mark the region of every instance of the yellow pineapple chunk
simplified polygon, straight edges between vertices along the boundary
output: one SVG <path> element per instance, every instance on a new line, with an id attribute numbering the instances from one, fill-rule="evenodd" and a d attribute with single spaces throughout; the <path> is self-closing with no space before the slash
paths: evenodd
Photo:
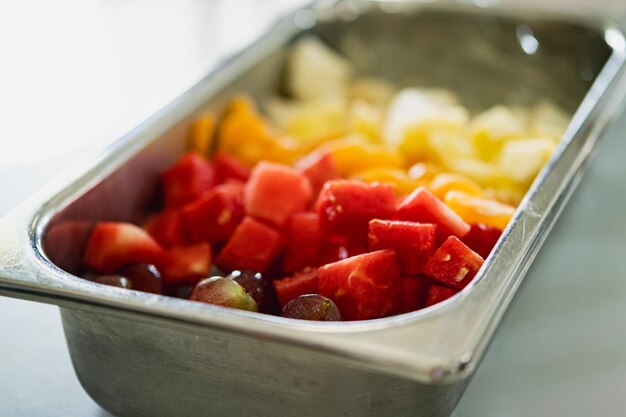
<path id="1" fill-rule="evenodd" d="M 527 133 L 528 127 L 526 114 L 502 105 L 497 105 L 475 116 L 470 123 L 468 129 L 472 142 L 481 158 L 487 161 L 491 160 L 498 154 L 503 142 L 513 138 L 524 137 Z"/>
<path id="2" fill-rule="evenodd" d="M 360 134 L 367 138 L 373 142 L 380 142 L 383 117 L 383 113 L 380 107 L 371 104 L 363 100 L 359 99 L 352 102 L 348 110 L 348 125 L 347 130 L 351 132 Z"/>
<path id="3" fill-rule="evenodd" d="M 526 119 L 522 115 L 503 105 L 496 105 L 474 117 L 470 123 L 469 128 L 472 136 L 484 135 L 494 140 L 499 140 L 513 138 L 525 135 L 527 131 Z"/>
<path id="4" fill-rule="evenodd" d="M 445 127 L 459 130 L 463 129 L 469 118 L 467 110 L 461 106 L 449 104 L 450 97 L 443 98 L 444 94 L 440 92 L 436 93 L 410 88 L 401 91 L 394 97 L 388 108 L 384 129 L 385 140 L 392 144 L 399 145 L 412 139 L 407 137 L 407 130 L 416 131 L 428 131 L 430 127 Z"/>
<path id="5" fill-rule="evenodd" d="M 307 36 L 299 40 L 292 48 L 288 59 L 287 82 L 287 89 L 294 97 L 302 99 L 312 99 L 330 96 L 346 96 L 349 81 L 352 69 L 350 63 L 343 57 L 323 43 L 317 37 Z"/>
<path id="6" fill-rule="evenodd" d="M 443 106 L 460 106 L 461 102 L 456 94 L 449 90 L 444 88 L 421 88 L 420 91 L 431 99 L 435 102 Z"/>
<path id="7" fill-rule="evenodd" d="M 475 149 L 469 140 L 464 136 L 454 131 L 438 129 L 430 132 L 428 139 L 428 144 L 434 158 L 446 167 L 452 169 L 455 165 L 457 160 L 478 159 L 478 155 Z"/>
<path id="8" fill-rule="evenodd" d="M 478 159 L 456 159 L 449 168 L 452 171 L 465 176 L 477 182 L 482 188 L 499 188 L 499 187 L 512 184 L 513 182 L 501 169 L 499 166 L 493 163 L 485 162 Z"/>
<path id="9" fill-rule="evenodd" d="M 335 96 L 329 96 L 311 100 L 286 100 L 275 98 L 268 100 L 265 107 L 271 120 L 282 132 L 300 139 L 300 145 L 305 151 L 320 144 L 321 140 L 330 137 L 336 137 L 345 133 L 345 122 L 347 105 L 345 99 Z"/>
<path id="10" fill-rule="evenodd" d="M 387 106 L 396 92 L 397 88 L 387 81 L 378 78 L 370 77 L 358 78 L 349 85 L 349 93 L 350 99 L 357 101 L 364 101 L 370 105 L 386 107 Z"/>
<path id="11" fill-rule="evenodd" d="M 553 138 L 558 141 L 565 131 L 569 123 L 570 117 L 560 109 L 551 103 L 546 101 L 541 101 L 533 108 L 530 126 L 530 133 L 534 136 L 547 136 Z"/>
<path id="12" fill-rule="evenodd" d="M 500 168 L 508 177 L 517 182 L 522 183 L 529 183 L 535 176 L 550 157 L 556 146 L 553 140 L 548 137 L 539 137 L 541 138 L 518 139 L 509 141 L 503 145 L 498 162 Z"/>

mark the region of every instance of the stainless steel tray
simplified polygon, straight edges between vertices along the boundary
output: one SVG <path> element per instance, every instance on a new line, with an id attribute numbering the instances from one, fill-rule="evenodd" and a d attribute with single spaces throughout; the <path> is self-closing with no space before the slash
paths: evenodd
<path id="1" fill-rule="evenodd" d="M 342 1 L 317 3 L 278 23 L 266 36 L 215 71 L 174 102 L 112 145 L 99 157 L 64 175 L 0 221 L 0 294 L 60 304 L 68 345 L 77 375 L 87 392 L 101 405 L 115 414 L 132 416 L 211 415 L 310 416 L 322 414 L 358 416 L 446 416 L 453 410 L 534 256 L 579 179 L 590 152 L 622 100 L 626 85 L 624 74 L 626 12 L 619 2 L 601 9 L 580 2 L 563 9 L 533 1 L 518 6 L 513 0 L 487 4 L 445 1 L 435 3 Z M 92 222 L 102 219 L 138 220 L 149 208 L 158 173 L 184 150 L 184 134 L 194 114 L 205 108 L 218 108 L 234 93 L 244 91 L 260 96 L 280 89 L 282 65 L 289 42 L 306 31 L 315 34 L 350 58 L 362 73 L 390 78 L 401 84 L 451 87 L 475 110 L 500 102 L 516 104 L 547 98 L 576 113 L 555 155 L 538 177 L 475 282 L 454 298 L 425 310 L 394 317 L 351 323 L 308 323 L 187 302 L 183 300 L 98 285 L 71 275 L 80 257 L 81 239 Z M 520 27 L 540 41 L 537 54 L 527 54 L 519 45 Z"/>

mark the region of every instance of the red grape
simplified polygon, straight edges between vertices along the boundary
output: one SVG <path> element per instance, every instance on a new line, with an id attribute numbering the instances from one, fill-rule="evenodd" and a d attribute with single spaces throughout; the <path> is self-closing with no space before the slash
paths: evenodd
<path id="1" fill-rule="evenodd" d="M 153 264 L 136 263 L 134 264 L 130 264 L 123 267 L 118 270 L 119 274 L 129 279 L 132 283 L 132 288 L 136 290 L 141 291 L 158 294 L 162 294 L 162 289 L 161 274 Z"/>
<path id="2" fill-rule="evenodd" d="M 95 282 L 106 285 L 118 287 L 128 289 L 132 289 L 132 282 L 128 279 L 120 275 L 104 275 L 93 278 L 92 281 Z"/>
<path id="3" fill-rule="evenodd" d="M 190 300 L 239 309 L 253 311 L 258 311 L 257 305 L 253 298 L 246 292 L 245 288 L 230 278 L 218 277 L 212 277 L 200 281 L 194 288 L 190 296 Z"/>
<path id="4" fill-rule="evenodd" d="M 341 315 L 339 310 L 333 301 L 326 297 L 316 294 L 308 294 L 297 297 L 286 304 L 283 309 L 281 315 L 285 317 L 304 320 L 323 321 L 341 321 Z"/>
<path id="5" fill-rule="evenodd" d="M 257 273 L 250 271 L 243 271 L 235 270 L 228 276 L 244 288 L 247 292 L 255 301 L 259 307 L 263 303 L 265 291 L 264 284 L 261 273 Z"/>

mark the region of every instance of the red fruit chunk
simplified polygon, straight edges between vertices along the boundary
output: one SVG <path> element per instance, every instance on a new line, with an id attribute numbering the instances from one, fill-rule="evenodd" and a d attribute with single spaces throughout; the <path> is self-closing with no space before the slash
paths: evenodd
<path id="1" fill-rule="evenodd" d="M 243 217 L 243 184 L 238 182 L 229 182 L 217 186 L 193 202 L 185 206 L 181 212 L 181 217 L 188 242 L 198 242 L 207 241 L 213 244 L 220 244 L 228 240 Z"/>
<path id="2" fill-rule="evenodd" d="M 403 220 L 437 224 L 439 229 L 437 229 L 438 241 L 443 242 L 448 236 L 453 235 L 460 238 L 466 235 L 470 230 L 470 225 L 466 223 L 451 209 L 423 186 L 420 186 L 404 199 L 398 206 L 398 219 Z"/>
<path id="3" fill-rule="evenodd" d="M 300 170 L 309 180 L 313 191 L 313 195 L 318 195 L 326 181 L 334 179 L 340 178 L 340 175 L 333 158 L 331 154 L 327 152 L 320 153 L 316 152 L 306 156 L 297 163 L 296 168 Z"/>
<path id="4" fill-rule="evenodd" d="M 266 221 L 279 227 L 283 227 L 293 214 L 304 210 L 311 198 L 312 194 L 311 186 L 308 179 L 302 174 L 288 166 L 262 161 L 256 165 L 252 171 L 251 176 L 245 187 L 244 196 L 244 204 L 246 213 L 258 219 Z"/>
<path id="5" fill-rule="evenodd" d="M 318 198 L 316 205 L 318 211 L 323 232 L 329 234 L 342 234 L 350 237 L 351 241 L 360 241 L 367 242 L 368 222 L 374 218 L 387 219 L 393 216 L 395 208 L 395 197 L 392 186 L 386 184 L 374 183 L 370 184 L 358 181 L 348 180 L 334 180 L 326 182 Z"/>
<path id="6" fill-rule="evenodd" d="M 161 269 L 165 283 L 169 285 L 194 285 L 201 279 L 206 277 L 211 266 L 211 247 L 207 242 L 194 245 L 172 247 L 168 254 L 168 261 L 163 265 Z"/>
<path id="7" fill-rule="evenodd" d="M 247 215 L 237 227 L 230 239 L 215 260 L 216 264 L 223 270 L 227 271 L 240 270 L 249 270 L 262 272 L 266 272 L 278 259 L 282 252 L 284 244 L 284 238 L 279 232 Z"/>
<path id="8" fill-rule="evenodd" d="M 192 152 L 188 152 L 181 157 L 177 162 L 163 173 L 161 177 L 163 188 L 165 208 L 175 208 L 180 207 L 187 203 L 192 201 L 213 187 L 216 183 L 216 177 L 214 165 L 197 153 Z"/>
<path id="9" fill-rule="evenodd" d="M 483 258 L 468 247 L 456 237 L 450 236 L 444 243 L 431 257 L 427 262 L 425 266 L 425 274 L 439 282 L 445 285 L 459 290 L 464 288 L 474 277 L 484 262 Z"/>
<path id="10" fill-rule="evenodd" d="M 164 247 L 168 248 L 175 245 L 179 245 L 183 243 L 183 228 L 179 213 L 177 210 L 167 210 L 151 216 L 144 226 L 147 232 L 152 236 Z"/>
<path id="11" fill-rule="evenodd" d="M 222 183 L 228 179 L 232 179 L 244 181 L 247 181 L 250 175 L 250 170 L 239 162 L 234 158 L 222 152 L 217 151 L 212 160 L 215 166 L 216 175 L 218 183 Z"/>
<path id="12" fill-rule="evenodd" d="M 415 277 L 401 277 L 400 297 L 401 311 L 403 313 L 419 310 L 425 306 L 429 290 L 433 280 L 423 276 L 417 276 Z"/>
<path id="13" fill-rule="evenodd" d="M 366 244 L 361 242 L 354 242 L 343 236 L 331 236 L 322 242 L 320 252 L 318 265 L 322 266 L 328 263 L 332 263 L 350 257 L 363 254 L 368 252 Z"/>
<path id="14" fill-rule="evenodd" d="M 320 253 L 319 267 L 329 263 L 333 263 L 350 257 L 351 256 L 346 247 L 340 244 L 335 244 L 329 245 L 323 247 Z"/>
<path id="15" fill-rule="evenodd" d="M 287 277 L 282 279 L 274 280 L 272 283 L 274 286 L 279 304 L 281 309 L 290 301 L 302 295 L 309 294 L 319 294 L 318 275 L 318 271 L 316 267 L 296 274 L 292 277 Z"/>
<path id="16" fill-rule="evenodd" d="M 470 231 L 462 240 L 468 247 L 485 259 L 487 258 L 502 234 L 502 230 L 481 224 L 472 224 Z"/>
<path id="17" fill-rule="evenodd" d="M 160 265 L 167 259 L 167 252 L 143 229 L 133 224 L 120 222 L 98 222 L 94 228 L 89 238 L 83 259 L 84 264 L 91 269 L 98 272 L 107 273 L 113 272 L 124 265 L 132 263 L 148 263 Z"/>
<path id="18" fill-rule="evenodd" d="M 320 294 L 329 298 L 335 302 L 339 308 L 343 319 L 348 320 L 363 320 L 385 316 L 400 311 L 397 302 L 397 293 L 400 282 L 400 270 L 395 252 L 391 248 L 348 258 L 319 268 L 318 274 Z"/>
<path id="19" fill-rule="evenodd" d="M 455 295 L 458 291 L 454 289 L 438 285 L 433 285 L 429 287 L 427 299 L 424 307 L 428 307 L 443 301 Z"/>
<path id="20" fill-rule="evenodd" d="M 389 248 L 394 249 L 398 257 L 398 261 L 403 275 L 411 276 L 423 272 L 423 268 L 425 263 L 435 249 L 435 234 L 436 226 L 432 224 L 423 224 L 414 222 L 382 220 L 374 219 L 369 222 L 369 249 L 372 251 Z"/>
<path id="21" fill-rule="evenodd" d="M 303 212 L 292 215 L 288 224 L 287 233 L 288 241 L 283 266 L 283 271 L 292 273 L 301 270 L 306 267 L 316 266 L 318 261 L 321 235 L 318 215 L 316 213 Z"/>

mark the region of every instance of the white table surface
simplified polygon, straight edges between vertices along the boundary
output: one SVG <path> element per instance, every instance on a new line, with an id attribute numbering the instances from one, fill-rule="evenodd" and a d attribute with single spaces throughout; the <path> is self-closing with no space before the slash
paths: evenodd
<path id="1" fill-rule="evenodd" d="M 64 0 L 53 2 L 0 0 L 0 216 L 14 207 L 77 157 L 112 139 L 167 102 L 215 63 L 217 58 L 242 45 L 264 30 L 280 12 L 294 6 L 295 1 L 126 1 Z M 455 413 L 455 417 L 569 416 L 622 416 L 626 414 L 626 277 L 626 163 L 626 116 L 622 116 L 604 138 L 592 165 L 537 258 Z M 109 416 L 84 393 L 72 369 L 57 307 L 0 297 L 0 416 Z"/>

